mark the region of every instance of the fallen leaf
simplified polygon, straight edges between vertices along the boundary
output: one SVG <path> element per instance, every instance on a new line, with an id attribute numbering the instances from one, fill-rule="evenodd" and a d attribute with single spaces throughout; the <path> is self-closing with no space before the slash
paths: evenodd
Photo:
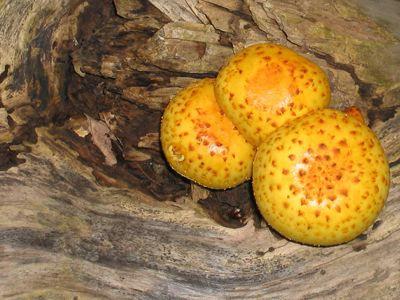
<path id="1" fill-rule="evenodd" d="M 116 140 L 115 136 L 105 122 L 94 119 L 87 115 L 86 116 L 88 121 L 89 127 L 89 132 L 91 133 L 93 142 L 99 149 L 105 157 L 105 164 L 111 166 L 116 164 L 117 162 L 116 156 L 112 150 L 112 139 Z"/>

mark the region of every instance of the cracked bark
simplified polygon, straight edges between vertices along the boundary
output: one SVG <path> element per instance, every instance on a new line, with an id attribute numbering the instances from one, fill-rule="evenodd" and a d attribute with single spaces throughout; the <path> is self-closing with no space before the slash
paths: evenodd
<path id="1" fill-rule="evenodd" d="M 151 298 L 280 298 L 284 299 L 335 298 L 398 298 L 400 276 L 397 246 L 400 241 L 399 199 L 400 157 L 399 143 L 400 67 L 400 35 L 393 23 L 379 20 L 400 4 L 390 0 L 383 1 L 385 9 L 366 2 L 320 1 L 192 0 L 188 1 L 132 0 L 81 1 L 29 0 L 23 2 L 7 0 L 0 2 L 0 19 L 4 25 L 0 31 L 0 242 L 1 267 L 0 295 L 5 298 L 25 299 L 84 298 L 114 299 Z M 174 94 L 189 83 L 204 77 L 214 77 L 227 57 L 247 45 L 261 41 L 279 42 L 302 53 L 320 65 L 329 75 L 333 93 L 333 107 L 359 106 L 370 125 L 382 141 L 390 163 L 392 185 L 387 205 L 377 221 L 366 233 L 348 244 L 326 248 L 309 247 L 289 242 L 267 227 L 256 211 L 248 183 L 229 191 L 211 191 L 191 184 L 171 171 L 163 160 L 158 141 L 158 127 L 162 111 Z M 94 120 L 103 129 L 96 134 L 87 119 Z M 105 155 L 117 160 L 116 165 L 107 165 Z"/>

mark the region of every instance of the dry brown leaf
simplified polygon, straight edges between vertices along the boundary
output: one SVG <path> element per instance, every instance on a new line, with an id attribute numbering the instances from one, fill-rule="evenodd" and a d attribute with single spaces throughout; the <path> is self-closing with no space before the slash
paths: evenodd
<path id="1" fill-rule="evenodd" d="M 86 115 L 88 122 L 90 132 L 92 136 L 92 141 L 99 149 L 105 157 L 105 164 L 111 166 L 116 164 L 117 160 L 115 155 L 112 149 L 112 139 L 116 139 L 110 129 L 105 122 L 94 119 L 87 115 Z"/>

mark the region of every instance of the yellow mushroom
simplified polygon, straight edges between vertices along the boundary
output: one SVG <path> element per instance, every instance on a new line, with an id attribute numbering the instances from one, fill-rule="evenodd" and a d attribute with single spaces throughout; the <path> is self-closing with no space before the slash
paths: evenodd
<path id="1" fill-rule="evenodd" d="M 334 245 L 352 240 L 368 228 L 374 221 L 384 205 L 389 190 L 389 167 L 383 150 L 376 136 L 364 123 L 359 114 L 352 110 L 347 113 L 329 109 L 323 109 L 287 123 L 272 133 L 258 149 L 255 157 L 253 171 L 253 188 L 256 201 L 262 215 L 271 226 L 287 238 L 301 243 L 313 245 Z"/>
<path id="2" fill-rule="evenodd" d="M 227 115 L 249 142 L 258 146 L 268 135 L 287 121 L 301 116 L 313 110 L 327 107 L 330 100 L 330 91 L 328 79 L 325 74 L 317 65 L 287 48 L 279 45 L 263 43 L 251 46 L 241 51 L 231 58 L 225 67 L 221 69 L 216 81 L 216 92 L 217 102 Z"/>
<path id="3" fill-rule="evenodd" d="M 215 189 L 225 189 L 233 187 L 247 180 L 251 177 L 253 159 L 255 152 L 254 147 L 247 142 L 219 107 L 216 102 L 214 92 L 214 79 L 204 79 L 189 86 L 173 98 L 165 110 L 161 125 L 161 144 L 166 158 L 173 169 L 180 174 L 203 186 Z"/>

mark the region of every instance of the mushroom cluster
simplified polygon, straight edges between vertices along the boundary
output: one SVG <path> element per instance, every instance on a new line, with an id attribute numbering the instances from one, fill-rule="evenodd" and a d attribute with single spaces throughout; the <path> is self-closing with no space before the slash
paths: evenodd
<path id="1" fill-rule="evenodd" d="M 203 79 L 187 87 L 172 99 L 164 112 L 161 124 L 161 143 L 166 159 L 174 170 L 185 177 L 208 188 L 219 189 L 231 188 L 253 177 L 253 190 L 258 208 L 268 224 L 288 239 L 310 245 L 335 245 L 352 240 L 364 231 L 372 224 L 383 207 L 389 188 L 389 167 L 383 150 L 377 138 L 364 122 L 362 116 L 356 108 L 350 108 L 344 112 L 327 108 L 331 97 L 329 83 L 326 75 L 316 64 L 293 51 L 280 45 L 263 43 L 248 47 L 234 55 L 220 71 L 216 79 Z"/>

